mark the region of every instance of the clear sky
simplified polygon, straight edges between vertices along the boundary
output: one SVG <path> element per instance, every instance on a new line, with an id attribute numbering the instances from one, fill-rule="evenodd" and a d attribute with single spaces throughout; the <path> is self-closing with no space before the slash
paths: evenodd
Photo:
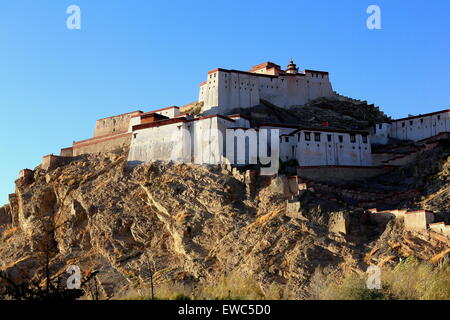
<path id="1" fill-rule="evenodd" d="M 72 141 L 86 139 L 92 135 L 96 119 L 139 109 L 144 111 L 172 105 L 182 105 L 198 99 L 198 84 L 206 79 L 206 72 L 218 67 L 246 70 L 259 63 L 270 60 L 285 67 L 292 56 L 298 67 L 328 71 L 335 90 L 342 94 L 374 103 L 394 118 L 449 108 L 450 96 L 450 0 L 397 0 L 317 0 L 313 1 L 253 0 L 192 0 L 188 1 L 124 0 L 15 0 L 0 2 L 0 108 L 1 112 L 0 141 L 0 205 L 7 201 L 7 194 L 13 192 L 19 169 L 37 167 L 42 156 L 51 153 L 59 154 L 59 148 L 71 146 Z M 367 7 L 373 3 L 381 8 L 382 30 L 367 30 Z M 81 8 L 81 30 L 70 30 L 66 28 L 67 7 L 73 3 Z"/>

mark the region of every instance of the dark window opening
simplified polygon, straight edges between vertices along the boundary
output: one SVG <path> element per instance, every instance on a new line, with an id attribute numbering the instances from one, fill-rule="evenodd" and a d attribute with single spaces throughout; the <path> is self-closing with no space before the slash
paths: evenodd
<path id="1" fill-rule="evenodd" d="M 309 132 L 305 132 L 305 140 L 307 141 L 311 141 L 311 133 Z"/>
<path id="2" fill-rule="evenodd" d="M 332 141 L 332 135 L 327 135 L 327 139 L 329 143 L 330 142 Z"/>
<path id="3" fill-rule="evenodd" d="M 321 134 L 319 133 L 315 133 L 314 136 L 316 142 L 320 142 L 321 140 Z"/>
<path id="4" fill-rule="evenodd" d="M 340 143 L 343 143 L 343 136 L 341 135 L 340 134 L 338 138 Z"/>
<path id="5" fill-rule="evenodd" d="M 350 141 L 351 143 L 355 143 L 356 141 L 356 135 L 355 134 L 351 134 L 350 137 Z"/>

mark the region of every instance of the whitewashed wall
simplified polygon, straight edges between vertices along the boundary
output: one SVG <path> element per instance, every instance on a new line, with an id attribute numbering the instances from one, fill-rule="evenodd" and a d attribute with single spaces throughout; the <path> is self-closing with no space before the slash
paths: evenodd
<path id="1" fill-rule="evenodd" d="M 207 79 L 207 83 L 200 87 L 199 100 L 204 102 L 204 111 L 211 110 L 211 113 L 225 113 L 235 108 L 246 108 L 260 104 L 260 99 L 266 100 L 280 107 L 287 107 L 295 105 L 302 105 L 312 100 L 322 97 L 333 97 L 334 93 L 327 73 L 307 72 L 304 74 L 280 76 L 270 76 L 253 73 L 248 73 L 218 70 L 208 74 Z"/>
<path id="2" fill-rule="evenodd" d="M 408 140 L 417 141 L 435 136 L 443 132 L 450 132 L 450 111 L 444 111 L 444 112 L 421 117 L 408 118 L 394 121 L 392 124 L 390 133 L 391 137 L 403 140 Z"/>
<path id="3" fill-rule="evenodd" d="M 349 133 L 334 132 L 312 131 L 304 130 L 289 136 L 280 136 L 280 157 L 282 161 L 287 161 L 292 159 L 296 159 L 300 166 L 314 166 L 329 165 L 352 166 L 369 166 L 373 165 L 370 142 L 369 136 L 366 141 L 361 134 L 355 134 L 355 142 L 351 142 Z M 306 140 L 306 133 L 310 133 L 310 141 Z M 320 136 L 320 141 L 316 141 L 316 134 Z M 339 139 L 340 135 L 343 138 L 341 143 Z"/>
<path id="4" fill-rule="evenodd" d="M 443 111 L 436 113 L 396 120 L 391 123 L 382 123 L 378 124 L 374 127 L 370 128 L 371 140 L 373 144 L 388 144 L 389 137 L 402 140 L 418 141 L 432 137 L 444 132 L 450 132 L 450 111 Z"/>

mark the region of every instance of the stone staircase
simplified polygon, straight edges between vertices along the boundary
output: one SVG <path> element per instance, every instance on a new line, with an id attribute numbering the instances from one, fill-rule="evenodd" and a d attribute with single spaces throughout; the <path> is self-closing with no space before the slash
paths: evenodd
<path id="1" fill-rule="evenodd" d="M 295 196 L 299 195 L 302 190 L 307 190 L 315 195 L 316 198 L 328 201 L 333 202 L 349 209 L 364 208 L 370 208 L 390 204 L 394 204 L 404 200 L 411 199 L 421 196 L 421 193 L 417 190 L 410 190 L 402 192 L 392 191 L 364 191 L 341 186 L 329 183 L 319 182 L 302 178 L 298 176 L 292 176 L 288 178 L 290 192 Z"/>
<path id="2" fill-rule="evenodd" d="M 373 152 L 373 158 L 375 162 L 375 165 L 384 165 L 403 166 L 408 164 L 414 162 L 421 153 L 431 150 L 437 147 L 440 144 L 437 142 L 426 142 L 422 145 L 417 147 L 412 151 L 406 152 L 397 152 L 395 149 L 390 152 L 379 153 Z"/>
<path id="3" fill-rule="evenodd" d="M 372 106 L 373 110 L 374 110 L 381 113 L 383 115 L 387 117 L 388 117 L 385 113 L 381 111 L 379 107 L 373 104 L 370 104 L 365 100 L 356 99 L 346 96 L 340 94 L 335 91 L 334 92 L 336 100 L 346 102 L 350 102 L 356 105 L 365 105 Z"/>
<path id="4" fill-rule="evenodd" d="M 337 100 L 342 101 L 346 101 L 351 102 L 357 104 L 367 104 L 367 102 L 366 100 L 362 100 L 356 99 L 346 96 L 340 94 L 335 91 L 334 92 L 335 96 Z"/>

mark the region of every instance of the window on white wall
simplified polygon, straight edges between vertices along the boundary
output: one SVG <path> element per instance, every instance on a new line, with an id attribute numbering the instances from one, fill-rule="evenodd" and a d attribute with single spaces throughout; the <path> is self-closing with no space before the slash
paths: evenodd
<path id="1" fill-rule="evenodd" d="M 311 139 L 311 133 L 309 132 L 305 132 L 305 141 L 310 141 Z"/>
<path id="2" fill-rule="evenodd" d="M 321 134 L 319 133 L 315 133 L 314 136 L 316 142 L 320 142 L 321 140 Z"/>
<path id="3" fill-rule="evenodd" d="M 355 143 L 356 141 L 356 135 L 355 134 L 351 134 L 350 137 L 350 141 L 351 143 Z"/>

